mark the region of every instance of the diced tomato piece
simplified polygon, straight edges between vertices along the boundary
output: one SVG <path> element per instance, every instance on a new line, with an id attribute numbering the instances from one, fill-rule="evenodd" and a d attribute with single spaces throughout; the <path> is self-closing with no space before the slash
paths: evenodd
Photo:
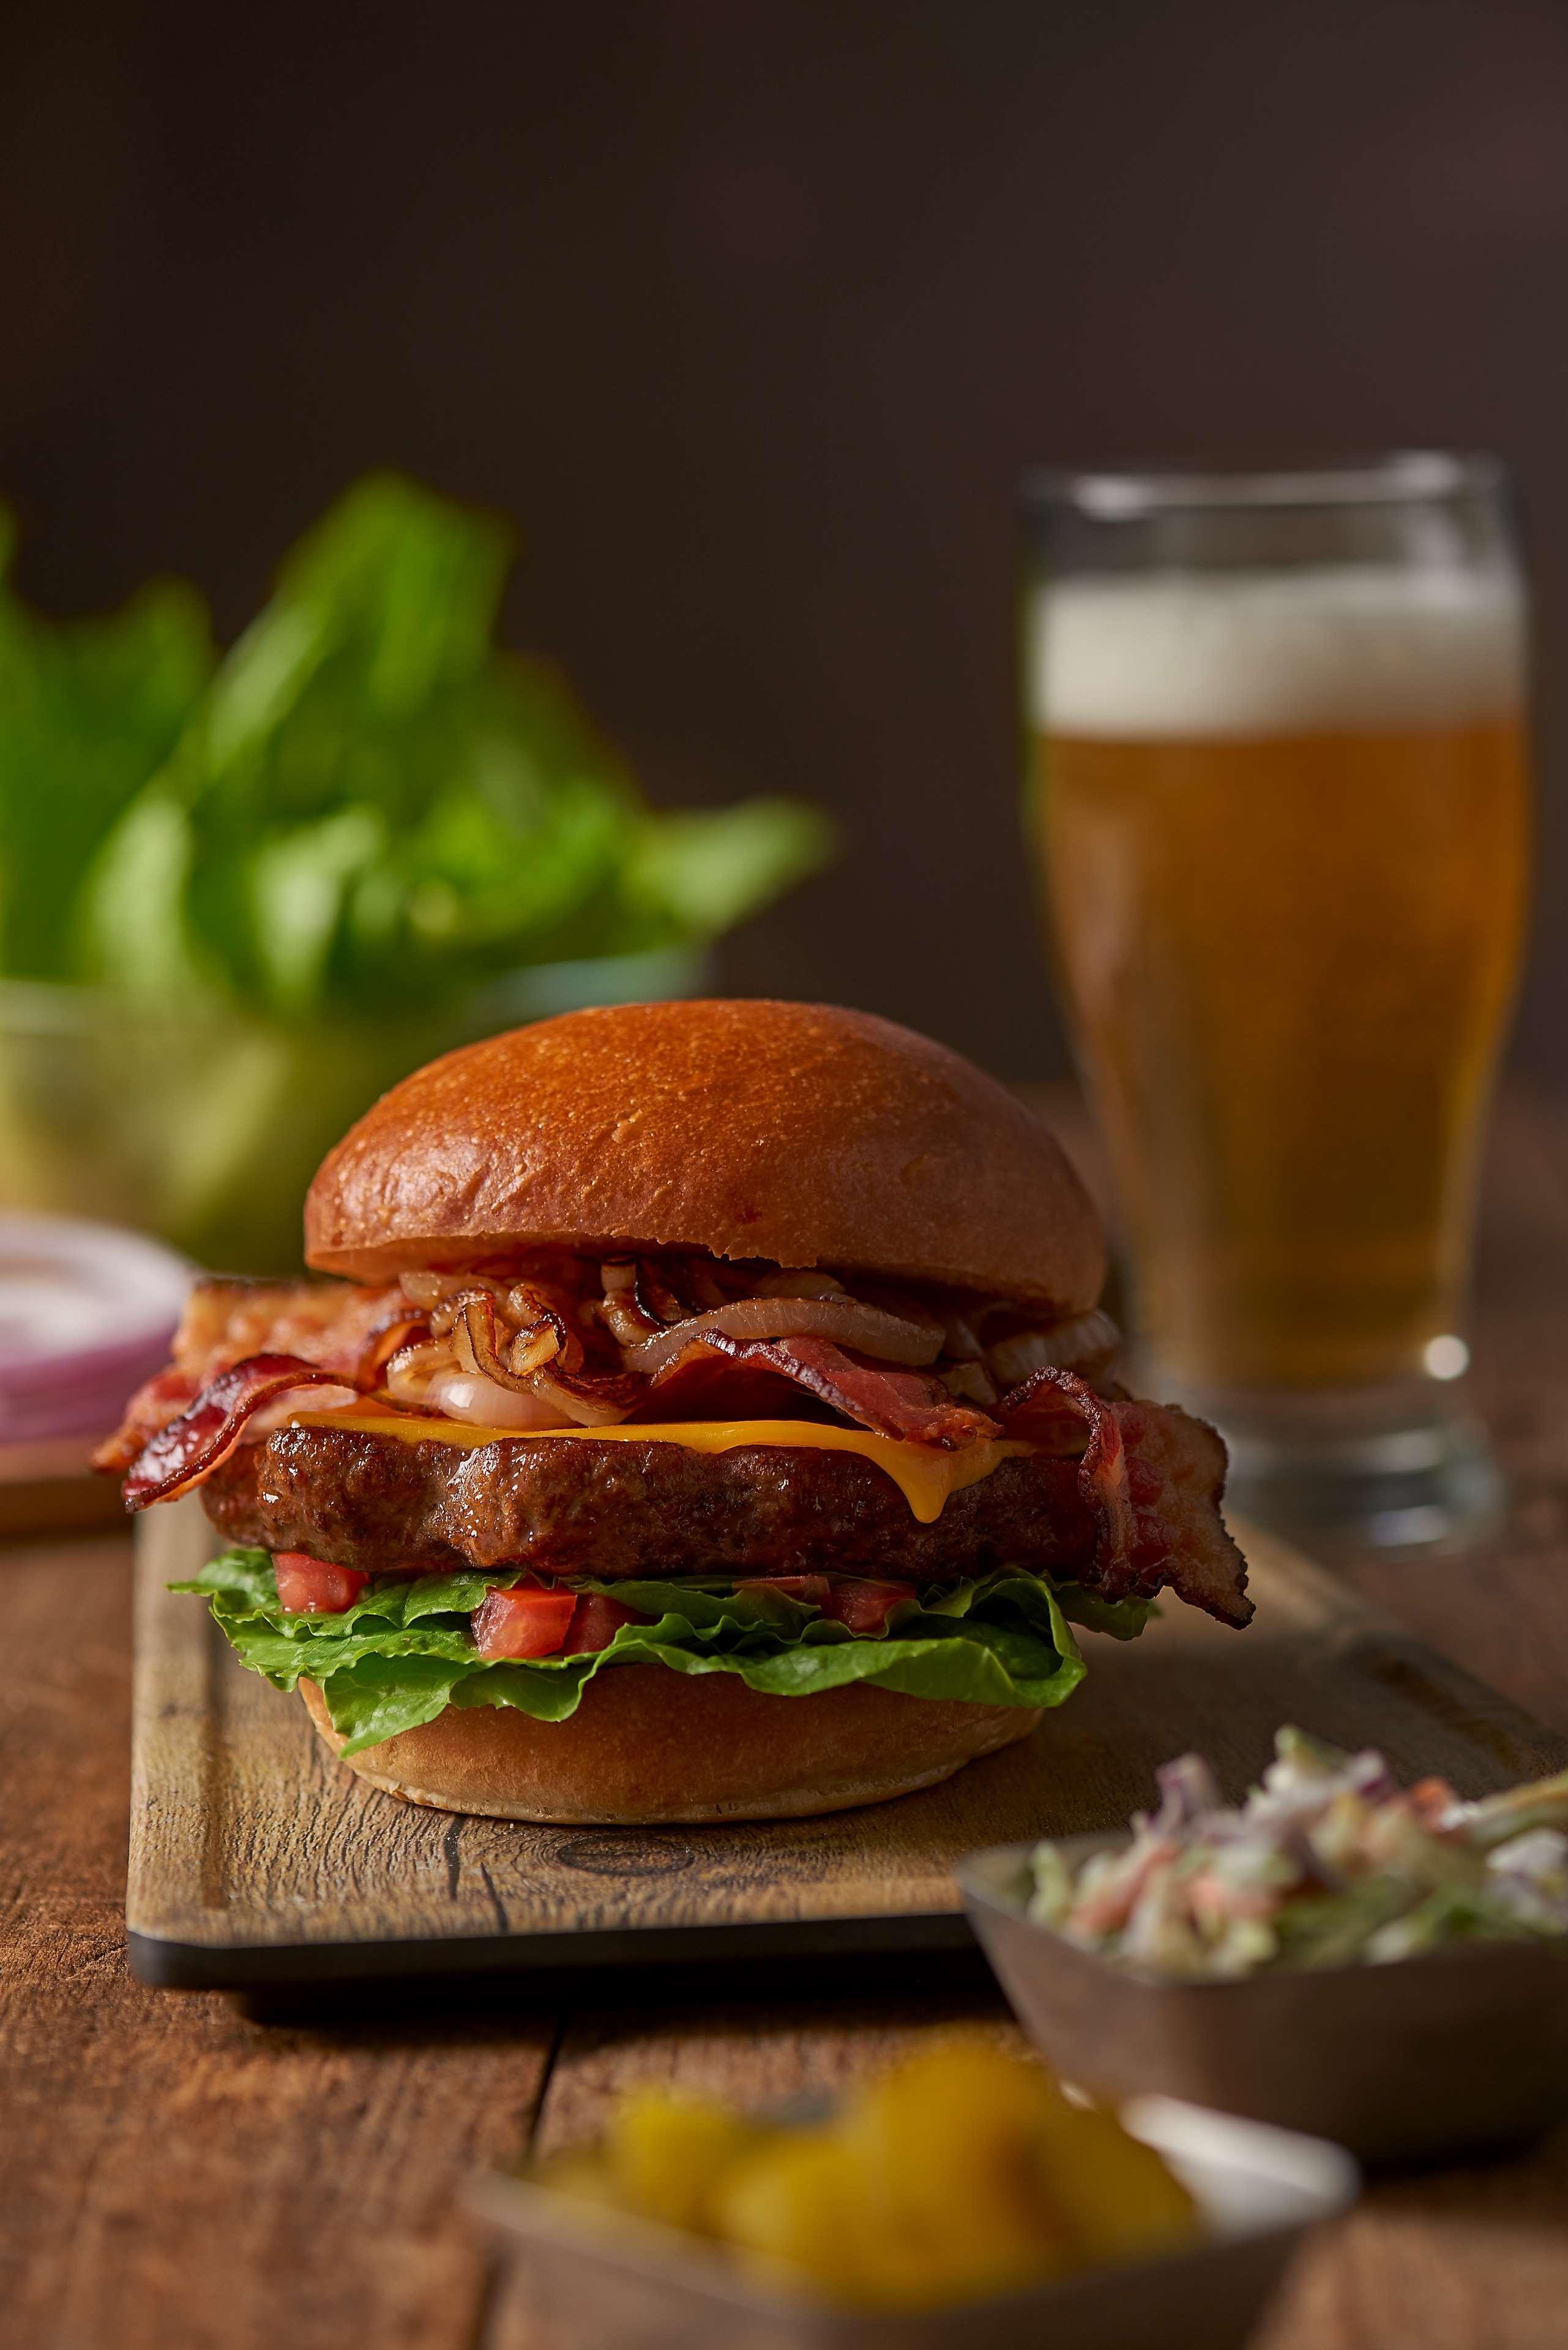
<path id="1" fill-rule="evenodd" d="M 840 1622 L 854 1633 L 874 1633 L 883 1629 L 889 1611 L 897 1603 L 917 1597 L 917 1586 L 908 1582 L 809 1574 L 748 1578 L 736 1584 L 738 1591 L 774 1591 L 817 1607 L 826 1617 Z"/>
<path id="2" fill-rule="evenodd" d="M 590 1594 L 577 1599 L 564 1646 L 569 1654 L 598 1652 L 609 1647 L 619 1628 L 624 1625 L 646 1621 L 646 1617 L 606 1595 Z"/>
<path id="3" fill-rule="evenodd" d="M 473 1637 L 481 1653 L 488 1659 L 528 1659 L 555 1654 L 564 1648 L 577 1602 L 570 1591 L 531 1585 L 492 1588 L 472 1618 Z"/>
<path id="4" fill-rule="evenodd" d="M 917 1597 L 917 1586 L 908 1582 L 844 1576 L 832 1579 L 827 1597 L 821 1603 L 824 1614 L 845 1626 L 854 1634 L 874 1634 L 884 1630 L 888 1614 L 896 1604 Z"/>
<path id="5" fill-rule="evenodd" d="M 1433 1776 L 1414 1783 L 1406 1793 L 1406 1799 L 1412 1812 L 1425 1827 L 1437 1828 L 1459 1799 L 1456 1792 L 1446 1779 Z"/>
<path id="6" fill-rule="evenodd" d="M 273 1560 L 280 1606 L 286 1613 L 340 1613 L 350 1607 L 370 1580 L 369 1575 L 300 1553 L 277 1554 Z"/>
<path id="7" fill-rule="evenodd" d="M 753 1577 L 738 1581 L 735 1586 L 737 1591 L 775 1592 L 786 1596 L 821 1608 L 825 1607 L 830 1586 L 827 1575 L 817 1574 Z"/>

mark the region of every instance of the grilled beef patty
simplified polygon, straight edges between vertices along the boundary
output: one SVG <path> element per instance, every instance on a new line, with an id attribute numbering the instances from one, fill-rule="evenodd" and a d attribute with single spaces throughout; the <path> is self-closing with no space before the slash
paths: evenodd
<path id="1" fill-rule="evenodd" d="M 1079 1492 L 1075 1464 L 1041 1455 L 1006 1457 L 988 1477 L 950 1495 L 937 1523 L 918 1523 L 898 1486 L 870 1461 L 849 1452 L 756 1446 L 706 1455 L 670 1442 L 514 1438 L 472 1449 L 310 1427 L 286 1427 L 231 1456 L 201 1488 L 209 1516 L 229 1539 L 275 1551 L 295 1550 L 370 1572 L 516 1565 L 546 1575 L 625 1577 L 701 1574 L 722 1576 L 837 1570 L 941 1582 L 1011 1565 L 1064 1577 L 1094 1558 L 1095 1525 Z"/>

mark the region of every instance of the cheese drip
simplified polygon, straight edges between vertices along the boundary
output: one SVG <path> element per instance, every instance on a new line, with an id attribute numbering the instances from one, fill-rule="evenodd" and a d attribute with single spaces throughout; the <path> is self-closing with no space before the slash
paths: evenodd
<path id="1" fill-rule="evenodd" d="M 574 1427 L 541 1431 L 473 1426 L 444 1419 L 368 1412 L 353 1409 L 294 1412 L 290 1425 L 348 1430 L 413 1442 L 441 1442 L 469 1450 L 497 1442 L 607 1441 L 659 1441 L 709 1454 L 751 1446 L 836 1451 L 858 1454 L 883 1471 L 899 1489 L 918 1523 L 938 1521 L 950 1494 L 983 1480 L 1007 1457 L 1031 1453 L 1035 1448 L 1019 1440 L 980 1440 L 949 1451 L 853 1429 L 780 1419 Z"/>

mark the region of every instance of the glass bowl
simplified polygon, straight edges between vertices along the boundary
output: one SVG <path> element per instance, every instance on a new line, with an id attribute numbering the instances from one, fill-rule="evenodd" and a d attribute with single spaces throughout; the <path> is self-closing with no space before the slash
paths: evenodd
<path id="1" fill-rule="evenodd" d="M 0 1209 L 70 1215 L 151 1232 L 207 1268 L 270 1275 L 299 1269 L 301 1211 L 307 1184 L 327 1150 L 382 1091 L 424 1062 L 464 1042 L 564 1010 L 694 995 L 709 982 L 710 958 L 704 947 L 678 947 L 639 954 L 512 971 L 458 1014 L 323 1019 L 296 1027 L 208 1007 L 180 1014 L 146 1010 L 83 988 L 22 982 L 0 982 Z"/>

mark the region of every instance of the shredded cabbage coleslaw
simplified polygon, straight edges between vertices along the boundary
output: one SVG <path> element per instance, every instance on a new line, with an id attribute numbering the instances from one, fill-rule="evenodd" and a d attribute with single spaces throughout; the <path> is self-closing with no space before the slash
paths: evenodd
<path id="1" fill-rule="evenodd" d="M 1137 1969 L 1184 1979 L 1225 1980 L 1269 1970 L 1392 1961 L 1455 1943 L 1555 1936 L 1568 1929 L 1568 1773 L 1470 1803 L 1438 1777 L 1400 1790 L 1382 1756 L 1371 1750 L 1348 1754 L 1293 1727 L 1277 1732 L 1275 1758 L 1241 1805 L 1226 1806 L 1209 1764 L 1191 1753 L 1160 1769 L 1158 1808 L 1135 1816 L 1127 1846 L 1091 1857 L 1075 1871 L 1058 1846 L 1043 1842 L 1033 1854 L 1030 1916 L 1085 1948 Z"/>

